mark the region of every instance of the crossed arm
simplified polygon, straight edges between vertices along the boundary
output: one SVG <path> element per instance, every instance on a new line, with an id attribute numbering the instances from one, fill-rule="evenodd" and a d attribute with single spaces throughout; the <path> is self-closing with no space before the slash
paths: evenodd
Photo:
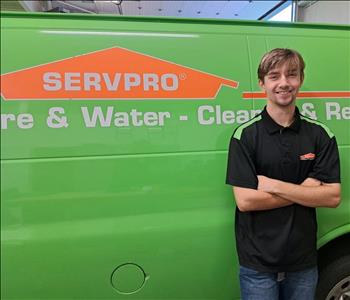
<path id="1" fill-rule="evenodd" d="M 289 183 L 273 179 L 263 176 L 258 176 L 259 183 L 257 190 L 247 188 L 233 187 L 233 190 L 238 208 L 242 211 L 246 211 L 265 210 L 288 206 L 296 203 L 304 206 L 313 207 L 337 207 L 340 202 L 340 183 L 323 183 L 318 180 L 312 178 L 308 178 L 300 185 Z"/>

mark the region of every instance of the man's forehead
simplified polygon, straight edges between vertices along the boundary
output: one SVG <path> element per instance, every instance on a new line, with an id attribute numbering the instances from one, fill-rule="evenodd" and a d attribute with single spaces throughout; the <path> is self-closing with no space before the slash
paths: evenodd
<path id="1" fill-rule="evenodd" d="M 287 72 L 291 72 L 298 71 L 299 69 L 297 64 L 292 62 L 282 62 L 270 69 L 267 74 L 275 73 L 279 73 L 283 71 Z"/>

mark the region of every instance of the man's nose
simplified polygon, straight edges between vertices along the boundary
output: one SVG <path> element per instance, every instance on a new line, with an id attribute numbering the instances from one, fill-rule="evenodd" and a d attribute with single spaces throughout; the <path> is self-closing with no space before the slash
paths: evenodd
<path id="1" fill-rule="evenodd" d="M 289 81 L 287 76 L 283 75 L 280 77 L 280 80 L 279 85 L 282 86 L 287 86 L 289 85 Z"/>

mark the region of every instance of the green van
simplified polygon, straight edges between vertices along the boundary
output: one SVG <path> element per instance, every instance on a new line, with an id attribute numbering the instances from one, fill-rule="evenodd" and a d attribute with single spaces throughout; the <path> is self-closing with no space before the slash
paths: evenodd
<path id="1" fill-rule="evenodd" d="M 235 127 L 259 113 L 265 104 L 264 97 L 258 88 L 256 71 L 260 58 L 268 49 L 286 47 L 298 50 L 306 60 L 306 78 L 297 102 L 302 114 L 325 123 L 337 137 L 341 157 L 342 203 L 337 209 L 318 209 L 318 238 L 320 277 L 317 299 L 347 299 L 350 291 L 350 27 L 337 25 L 297 24 L 218 20 L 102 16 L 59 14 L 1 13 L 1 299 L 157 299 L 161 300 L 198 299 L 239 299 L 238 269 L 233 230 L 235 205 L 230 186 L 225 185 L 228 142 Z"/>

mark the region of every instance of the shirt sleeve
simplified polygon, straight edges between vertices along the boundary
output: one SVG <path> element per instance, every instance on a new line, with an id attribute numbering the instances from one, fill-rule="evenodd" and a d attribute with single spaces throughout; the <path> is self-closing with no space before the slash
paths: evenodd
<path id="1" fill-rule="evenodd" d="M 228 155 L 227 173 L 226 178 L 226 183 L 234 186 L 246 188 L 257 189 L 258 183 L 255 166 L 247 148 L 242 142 L 242 141 L 232 137 L 230 143 Z"/>
<path id="2" fill-rule="evenodd" d="M 316 154 L 315 163 L 309 177 L 314 178 L 322 182 L 329 183 L 340 183 L 340 165 L 339 154 L 336 140 L 334 136 L 332 138 L 328 139 L 328 141 L 323 144 L 319 152 Z"/>

